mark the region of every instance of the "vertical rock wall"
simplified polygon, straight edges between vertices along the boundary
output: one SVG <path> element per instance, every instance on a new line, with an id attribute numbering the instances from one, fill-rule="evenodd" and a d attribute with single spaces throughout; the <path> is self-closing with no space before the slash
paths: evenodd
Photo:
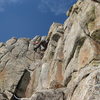
<path id="1" fill-rule="evenodd" d="M 58 23 L 53 23 L 50 28 L 48 35 L 46 38 L 49 42 L 46 51 L 42 51 L 39 49 L 35 51 L 34 50 L 35 46 L 34 41 L 41 41 L 41 37 L 37 36 L 33 39 L 32 40 L 28 39 L 17 39 L 13 38 L 5 43 L 0 43 L 0 92 L 1 92 L 0 96 L 1 100 L 3 100 L 3 98 L 15 100 L 50 100 L 100 100 L 100 1 L 98 0 L 78 0 L 76 4 L 74 4 L 68 12 L 68 18 L 64 23 L 63 25 Z"/>

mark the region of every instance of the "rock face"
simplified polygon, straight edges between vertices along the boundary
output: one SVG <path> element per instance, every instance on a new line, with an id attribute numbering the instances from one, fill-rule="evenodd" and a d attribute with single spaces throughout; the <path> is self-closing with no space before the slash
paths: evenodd
<path id="1" fill-rule="evenodd" d="M 67 15 L 69 16 L 67 20 L 63 24 L 55 23 L 52 24 L 48 33 L 48 36 L 44 37 L 37 36 L 32 39 L 21 38 L 19 39 L 13 38 L 9 40 L 5 43 L 0 43 L 0 100 L 100 100 L 100 0 L 78 0 L 76 4 L 74 4 L 68 12 Z M 43 39 L 44 38 L 49 41 L 46 43 L 48 44 L 46 50 L 45 49 L 41 49 L 41 45 L 38 45 Z"/>
<path id="2" fill-rule="evenodd" d="M 32 74 L 33 76 L 33 71 L 35 73 L 34 69 L 37 67 L 39 68 L 42 64 L 41 60 L 43 56 L 43 52 L 39 51 L 39 50 L 36 52 L 35 53 L 34 48 L 36 45 L 34 44 L 34 40 L 35 42 L 38 38 L 38 41 L 41 41 L 41 37 L 40 36 L 36 36 L 34 39 L 30 40 L 31 39 L 21 38 L 19 39 L 13 38 L 9 40 L 5 43 L 1 43 L 0 52 L 0 93 L 6 94 L 10 98 L 15 94 L 19 97 L 24 97 L 30 94 L 27 93 L 26 95 L 26 90 L 27 90 L 29 86 L 28 86 L 31 81 L 32 79 L 33 81 L 33 77 L 31 79 Z M 37 79 L 38 77 L 38 72 L 37 74 Z M 38 71 L 41 71 L 39 70 L 35 69 Z M 11 95 L 8 94 L 13 94 Z"/>

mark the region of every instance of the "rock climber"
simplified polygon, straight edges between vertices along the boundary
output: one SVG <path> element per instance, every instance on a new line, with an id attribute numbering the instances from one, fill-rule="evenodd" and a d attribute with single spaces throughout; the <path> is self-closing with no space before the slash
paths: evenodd
<path id="1" fill-rule="evenodd" d="M 36 47 L 35 46 L 34 51 L 37 51 L 38 47 L 41 51 L 45 51 L 47 47 L 48 43 L 48 39 L 47 41 L 46 37 L 42 37 L 40 42 L 37 42 L 35 43 Z"/>

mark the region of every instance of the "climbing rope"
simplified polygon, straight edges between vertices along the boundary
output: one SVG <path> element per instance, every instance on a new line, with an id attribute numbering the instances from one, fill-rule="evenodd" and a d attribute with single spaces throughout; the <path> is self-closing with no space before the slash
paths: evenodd
<path id="1" fill-rule="evenodd" d="M 21 98 L 19 98 L 15 95 L 14 94 L 14 99 L 19 100 L 21 100 Z"/>

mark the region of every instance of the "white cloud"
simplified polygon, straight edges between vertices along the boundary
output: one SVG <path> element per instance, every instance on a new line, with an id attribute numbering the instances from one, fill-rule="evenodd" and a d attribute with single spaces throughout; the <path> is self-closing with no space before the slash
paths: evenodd
<path id="1" fill-rule="evenodd" d="M 75 2 L 77 0 L 40 0 L 39 9 L 41 12 L 46 12 L 50 11 L 54 13 L 56 14 L 54 15 L 57 15 L 65 13 L 67 11 L 71 4 Z"/>
<path id="2" fill-rule="evenodd" d="M 3 12 L 5 10 L 5 6 L 11 4 L 17 3 L 23 0 L 0 0 L 0 12 Z"/>

